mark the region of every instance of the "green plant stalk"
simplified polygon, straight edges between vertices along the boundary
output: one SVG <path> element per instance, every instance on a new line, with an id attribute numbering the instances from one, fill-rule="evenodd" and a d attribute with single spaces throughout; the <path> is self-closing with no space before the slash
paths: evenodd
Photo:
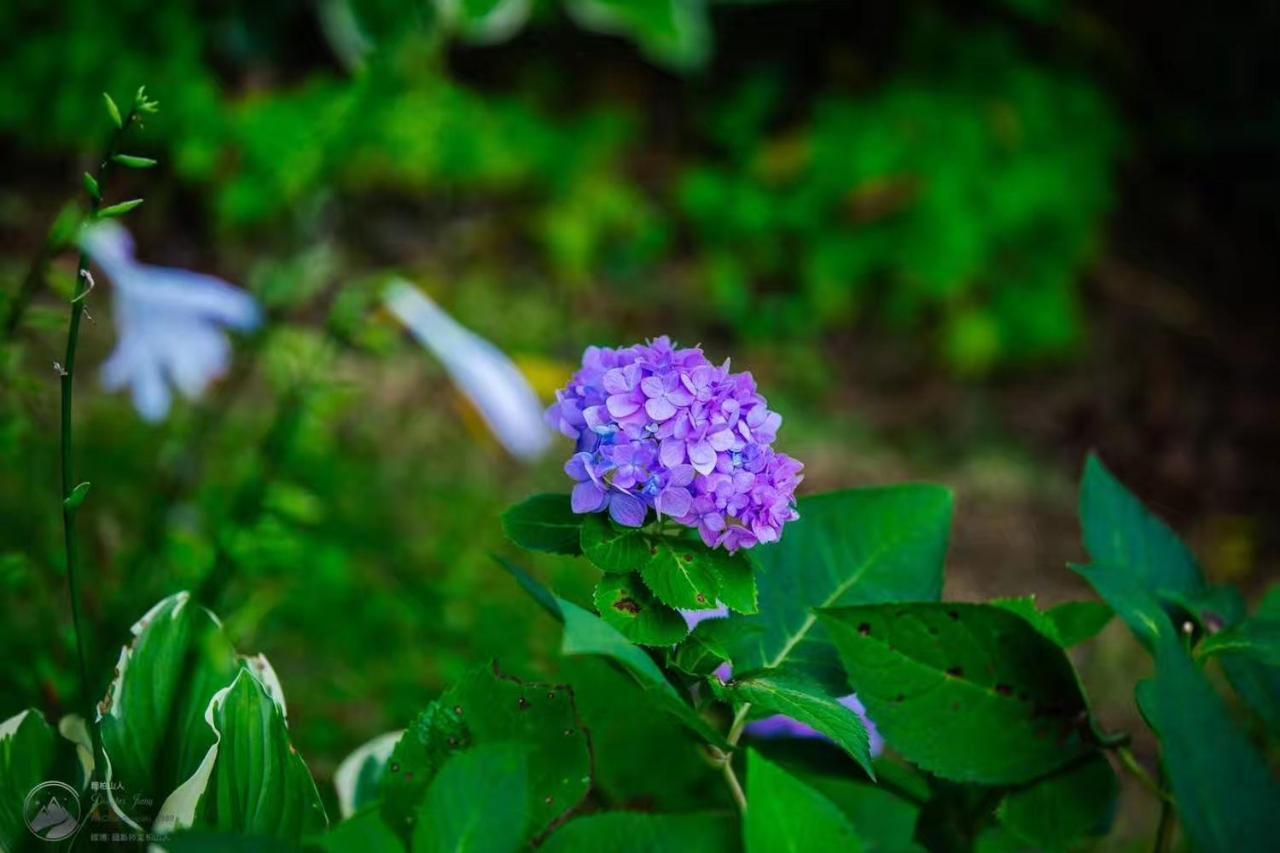
<path id="1" fill-rule="evenodd" d="M 85 298 L 89 292 L 88 255 L 83 249 L 79 255 L 74 296 L 71 302 L 66 350 L 60 373 L 61 398 L 60 409 L 60 453 L 62 508 L 68 588 L 76 644 L 85 722 L 90 733 L 96 767 L 100 753 L 99 735 L 94 724 L 94 700 L 88 673 L 86 649 L 86 633 L 80 604 L 81 600 L 78 570 L 78 545 L 76 526 L 79 505 L 68 501 L 76 485 L 72 452 L 73 438 L 72 416 L 75 366 L 80 325 L 85 311 Z M 118 145 L 136 117 L 136 103 L 114 133 L 94 176 L 99 187 L 103 185 Z M 90 197 L 90 220 L 98 213 L 101 202 L 101 194 Z"/>
<path id="2" fill-rule="evenodd" d="M 745 794 L 733 768 L 733 758 L 734 752 L 724 753 L 722 764 L 722 772 L 735 802 L 742 813 L 746 812 L 748 804 Z M 736 712 L 726 739 L 730 746 L 736 747 L 745 727 L 751 703 L 744 703 Z"/>
<path id="3" fill-rule="evenodd" d="M 1171 797 L 1166 796 L 1161 799 L 1161 809 L 1153 847 L 1154 853 L 1167 853 L 1172 847 L 1174 820 L 1174 813 Z M 1167 784 L 1167 775 L 1162 767 L 1160 776 L 1162 789 Z"/>

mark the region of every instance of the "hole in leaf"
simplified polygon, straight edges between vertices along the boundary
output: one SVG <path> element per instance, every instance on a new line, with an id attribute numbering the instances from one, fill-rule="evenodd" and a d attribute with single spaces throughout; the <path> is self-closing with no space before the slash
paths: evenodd
<path id="1" fill-rule="evenodd" d="M 530 703 L 524 697 L 520 697 L 517 703 L 518 709 L 522 711 L 526 710 L 530 707 Z"/>
<path id="2" fill-rule="evenodd" d="M 964 672 L 962 667 L 957 665 L 951 667 L 946 670 L 946 674 L 951 677 L 958 678 L 963 677 Z"/>
<path id="3" fill-rule="evenodd" d="M 870 635 L 871 631 L 871 627 L 868 623 L 864 622 L 859 625 L 857 629 L 860 634 L 864 636 Z"/>
<path id="4" fill-rule="evenodd" d="M 398 763 L 393 762 L 390 766 L 390 772 L 394 773 L 399 772 L 400 767 Z"/>
<path id="5" fill-rule="evenodd" d="M 640 613 L 640 606 L 634 599 L 628 598 L 621 598 L 612 605 L 617 610 L 634 615 Z"/>
<path id="6" fill-rule="evenodd" d="M 1006 684 L 996 684 L 995 689 L 997 693 L 1003 696 L 1008 696 L 1012 694 L 1012 688 Z"/>
<path id="7" fill-rule="evenodd" d="M 463 714 L 463 710 L 461 706 L 454 706 L 453 712 L 454 710 L 455 715 L 460 716 Z"/>
<path id="8" fill-rule="evenodd" d="M 955 621 L 959 621 L 959 612 L 953 610 L 948 611 L 948 616 L 951 620 Z"/>

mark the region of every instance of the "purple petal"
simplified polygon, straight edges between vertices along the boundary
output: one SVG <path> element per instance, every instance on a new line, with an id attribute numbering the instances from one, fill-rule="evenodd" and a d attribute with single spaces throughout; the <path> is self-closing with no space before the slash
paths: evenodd
<path id="1" fill-rule="evenodd" d="M 651 398 L 657 398 L 665 395 L 665 390 L 664 383 L 660 377 L 656 376 L 649 376 L 642 380 L 640 387 L 645 396 Z"/>
<path id="2" fill-rule="evenodd" d="M 685 442 L 678 438 L 667 438 L 660 443 L 660 461 L 664 467 L 674 469 L 685 461 Z"/>
<path id="3" fill-rule="evenodd" d="M 614 494 L 611 499 L 609 508 L 610 516 L 618 523 L 627 527 L 643 527 L 647 510 L 643 502 L 631 495 L 621 494 Z"/>
<path id="4" fill-rule="evenodd" d="M 665 421 L 672 417 L 676 412 L 676 408 L 664 397 L 655 397 L 648 400 L 645 404 L 645 410 L 648 415 L 656 421 Z"/>
<path id="5" fill-rule="evenodd" d="M 608 410 L 611 415 L 616 418 L 622 418 L 634 413 L 640 408 L 640 404 L 630 394 L 616 394 L 607 398 L 606 405 Z"/>
<path id="6" fill-rule="evenodd" d="M 571 496 L 571 505 L 573 512 L 582 514 L 599 511 L 604 505 L 606 496 L 603 490 L 593 482 L 583 482 L 574 487 Z"/>
<path id="7" fill-rule="evenodd" d="M 716 452 L 709 442 L 704 439 L 688 445 L 687 450 L 689 458 L 695 469 L 702 474 L 709 474 L 715 469 Z"/>
<path id="8" fill-rule="evenodd" d="M 692 504 L 692 496 L 686 487 L 669 487 L 658 494 L 654 507 L 661 513 L 678 518 L 688 514 Z"/>

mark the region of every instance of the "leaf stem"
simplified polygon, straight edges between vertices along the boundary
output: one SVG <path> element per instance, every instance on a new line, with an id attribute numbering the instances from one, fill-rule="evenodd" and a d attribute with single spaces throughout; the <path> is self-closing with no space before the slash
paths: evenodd
<path id="1" fill-rule="evenodd" d="M 72 411 L 75 369 L 79 330 L 85 310 L 85 296 L 89 289 L 89 255 L 82 249 L 79 256 L 74 297 L 71 302 L 67 341 L 60 377 L 61 396 L 60 409 L 60 454 L 62 509 L 68 588 L 76 645 L 85 722 L 91 737 L 96 767 L 100 750 L 100 740 L 94 721 L 94 702 L 86 656 L 86 633 L 83 620 L 78 569 L 78 542 L 76 532 L 76 522 L 80 504 L 69 500 L 77 484 L 74 476 Z M 136 105 L 115 131 L 98 166 L 95 179 L 98 186 L 102 186 L 119 143 L 136 116 Z M 90 220 L 97 212 L 101 203 L 101 194 L 90 194 Z"/>
<path id="2" fill-rule="evenodd" d="M 1153 848 L 1154 853 L 1166 853 L 1171 849 L 1174 823 L 1174 814 L 1172 798 L 1166 795 L 1162 797 L 1160 815 Z M 1163 784 L 1166 780 L 1166 775 L 1162 767 L 1160 777 Z"/>
<path id="3" fill-rule="evenodd" d="M 712 756 L 720 766 L 727 785 L 734 800 L 740 812 L 745 813 L 747 809 L 747 799 L 744 791 L 733 767 L 733 759 L 734 751 L 725 752 L 712 747 Z M 747 718 L 751 703 L 744 703 L 736 712 L 725 741 L 732 747 L 736 746 L 745 728 Z"/>
<path id="4" fill-rule="evenodd" d="M 1151 793 L 1164 805 L 1168 805 L 1171 798 L 1151 776 L 1136 758 L 1127 746 L 1118 746 L 1114 751 L 1125 768 Z"/>

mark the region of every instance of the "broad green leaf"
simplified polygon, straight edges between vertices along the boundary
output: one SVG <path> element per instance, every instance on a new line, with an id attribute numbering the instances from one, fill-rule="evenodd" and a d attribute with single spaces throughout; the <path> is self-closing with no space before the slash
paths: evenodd
<path id="1" fill-rule="evenodd" d="M 759 627 L 748 643 L 733 649 L 732 660 L 738 672 L 796 666 L 835 690 L 844 679 L 839 663 L 815 618 L 814 609 L 878 602 L 938 600 L 942 589 L 942 568 L 948 541 L 952 507 L 951 492 L 936 486 L 910 485 L 896 487 L 852 490 L 803 498 L 798 502 L 799 520 L 788 525 L 779 542 L 752 549 L 761 569 L 758 575 L 760 615 L 730 619 Z"/>
<path id="2" fill-rule="evenodd" d="M 592 563 L 605 572 L 628 573 L 638 571 L 651 559 L 650 547 L 647 536 L 638 529 L 617 526 L 604 514 L 590 514 L 582 520 L 580 543 L 582 552 Z"/>
<path id="3" fill-rule="evenodd" d="M 354 850 L 363 853 L 404 853 L 406 847 L 384 821 L 375 803 L 348 817 L 325 833 L 304 839 L 303 850 L 322 851 L 326 853 L 349 853 Z"/>
<path id="4" fill-rule="evenodd" d="M 1087 566 L 1069 564 L 1070 568 L 1086 579 L 1099 595 L 1126 624 L 1141 643 L 1149 649 L 1164 626 L 1169 620 L 1153 593 L 1140 586 L 1140 579 L 1123 567 L 1095 563 Z"/>
<path id="5" fill-rule="evenodd" d="M 715 609 L 717 600 L 718 584 L 708 549 L 701 545 L 664 538 L 655 540 L 653 555 L 640 571 L 645 583 L 658 599 L 672 607 L 689 610 Z"/>
<path id="6" fill-rule="evenodd" d="M 567 655 L 588 655 L 604 657 L 628 674 L 655 706 L 672 715 L 702 740 L 720 747 L 727 746 L 722 735 L 715 732 L 681 696 L 654 661 L 642 649 L 628 641 L 621 633 L 598 617 L 572 603 L 554 596 L 518 566 L 507 561 L 499 562 L 536 601 L 564 625 L 561 652 Z"/>
<path id="7" fill-rule="evenodd" d="M 203 830 L 185 830 L 173 834 L 164 836 L 163 840 L 153 845 L 153 849 L 167 853 L 296 853 L 298 847 L 292 843 L 264 836 L 232 832 L 219 832 Z"/>
<path id="8" fill-rule="evenodd" d="M 590 742 L 577 716 L 570 687 L 523 681 L 504 675 L 491 666 L 470 671 L 445 693 L 414 723 L 391 754 L 386 783 L 385 817 L 392 826 L 406 826 L 434 775 L 451 754 L 474 746 L 517 740 L 526 748 L 527 781 L 532 799 L 528 812 L 528 830 L 536 835 L 579 804 L 590 788 L 591 774 Z"/>
<path id="9" fill-rule="evenodd" d="M 755 568 L 744 550 L 731 555 L 722 549 L 711 549 L 703 551 L 717 584 L 717 596 L 719 601 L 734 611 L 744 614 L 754 614 L 758 612 L 758 593 L 755 575 Z"/>
<path id="10" fill-rule="evenodd" d="M 1238 655 L 1228 655 L 1221 658 L 1222 668 L 1235 692 L 1263 721 L 1273 734 L 1280 734 L 1280 669 L 1263 664 L 1246 656 Z"/>
<path id="11" fill-rule="evenodd" d="M 705 801 L 708 793 L 719 794 L 723 789 L 722 779 L 705 758 L 701 742 L 681 722 L 649 700 L 630 676 L 601 657 L 565 658 L 560 668 L 564 678 L 573 685 L 578 709 L 585 729 L 590 733 L 595 773 L 592 795 L 607 804 L 645 803 L 658 811 L 675 811 L 691 808 L 691 804 Z"/>
<path id="12" fill-rule="evenodd" d="M 688 632 L 687 624 L 681 614 L 658 601 L 635 574 L 604 576 L 595 589 L 594 603 L 602 619 L 615 628 L 632 642 L 644 645 L 671 646 L 681 641 Z"/>
<path id="13" fill-rule="evenodd" d="M 727 853 L 738 849 L 738 831 L 734 820 L 726 814 L 699 813 L 687 814 L 649 814 L 634 812 L 610 812 L 577 818 L 555 832 L 540 849 L 549 853 L 598 853 L 605 850 L 615 853 Z"/>
<path id="14" fill-rule="evenodd" d="M 757 624 L 741 620 L 717 618 L 702 620 L 668 659 L 669 664 L 683 672 L 699 677 L 711 674 L 722 665 L 731 661 L 731 649 L 745 647 L 759 635 L 761 627 Z"/>
<path id="15" fill-rule="evenodd" d="M 1068 602 L 1043 611 L 1037 608 L 1034 595 L 1024 597 L 992 600 L 990 604 L 1003 608 L 1020 616 L 1045 636 L 1064 649 L 1072 647 L 1090 638 L 1103 628 L 1113 615 L 1111 609 L 1101 602 Z"/>
<path id="16" fill-rule="evenodd" d="M 193 775 L 166 798 L 154 823 L 162 833 L 187 828 L 261 836 L 293 842 L 327 827 L 323 804 L 307 766 L 290 742 L 283 707 L 268 679 L 263 681 L 246 666 L 240 670 L 229 686 L 218 691 L 210 701 L 203 717 L 215 738 Z"/>
<path id="17" fill-rule="evenodd" d="M 723 736 L 713 730 L 679 694 L 654 661 L 642 650 L 629 642 L 620 633 L 594 615 L 563 599 L 557 599 L 564 623 L 564 634 L 561 650 L 565 655 L 598 655 L 608 658 L 625 670 L 644 691 L 647 697 L 665 711 L 675 717 L 703 740 L 716 746 L 725 746 Z"/>
<path id="18" fill-rule="evenodd" d="M 1280 834 L 1280 785 L 1237 724 L 1224 702 L 1185 650 L 1177 632 L 1166 618 L 1158 630 L 1153 645 L 1156 662 L 1154 677 L 1138 684 L 1137 694 L 1140 709 L 1161 740 L 1162 756 L 1186 835 L 1197 849 L 1208 851 L 1259 851 L 1271 849 Z"/>
<path id="19" fill-rule="evenodd" d="M 569 496 L 561 494 L 539 494 L 509 508 L 502 516 L 502 527 L 510 540 L 524 549 L 568 555 L 581 554 L 580 539 L 583 516 L 573 513 Z"/>
<path id="20" fill-rule="evenodd" d="M 537 802 L 537 795 L 529 786 L 526 745 L 516 742 L 495 742 L 466 749 L 449 758 L 432 781 L 416 821 L 412 845 L 413 853 L 505 853 L 522 849 L 529 832 L 531 802 Z"/>
<path id="21" fill-rule="evenodd" d="M 753 711 L 783 714 L 807 725 L 830 738 L 865 769 L 869 776 L 875 778 L 871 760 L 868 734 L 860 718 L 825 692 L 821 685 L 798 676 L 766 671 L 716 688 L 718 696 L 736 706 L 746 703 L 751 705 Z"/>
<path id="22" fill-rule="evenodd" d="M 1096 636 L 1110 621 L 1114 615 L 1111 609 L 1104 603 L 1095 601 L 1067 602 L 1048 609 L 1044 614 L 1054 625 L 1058 634 L 1059 644 L 1064 648 L 1071 648 Z"/>
<path id="23" fill-rule="evenodd" d="M 853 687 L 888 744 L 922 768 L 952 780 L 985 784 L 1018 784 L 1048 773 L 1087 753 L 1087 709 L 1072 667 L 1060 648 L 1019 616 L 997 606 L 950 603 L 857 606 L 822 612 L 821 618 L 839 651 Z"/>
<path id="24" fill-rule="evenodd" d="M 1280 620 L 1262 617 L 1254 617 L 1205 638 L 1195 650 L 1200 657 L 1224 656 L 1243 656 L 1270 667 L 1280 667 Z"/>
<path id="25" fill-rule="evenodd" d="M 919 806 L 879 785 L 854 782 L 847 779 L 815 774 L 802 774 L 801 780 L 816 790 L 838 807 L 849 820 L 861 838 L 865 849 L 871 851 L 899 852 L 914 849 L 914 838 L 920 813 Z"/>
<path id="26" fill-rule="evenodd" d="M 747 797 L 748 805 L 744 820 L 744 840 L 747 853 L 770 853 L 822 851 L 856 851 L 864 849 L 859 836 L 844 814 L 838 807 L 816 790 L 762 757 L 758 752 L 750 751 L 748 760 Z"/>
<path id="27" fill-rule="evenodd" d="M 449 757 L 471 745 L 471 737 L 461 716 L 439 698 L 417 716 L 394 747 L 382 783 L 382 814 L 386 823 L 407 840 L 411 837 L 418 810 L 431 781 Z"/>
<path id="28" fill-rule="evenodd" d="M 1053 851 L 1074 849 L 1085 838 L 1104 835 L 1108 831 L 1115 812 L 1118 793 L 1118 780 L 1109 762 L 1102 755 L 1093 755 L 1083 761 L 1007 794 L 996 813 L 1003 826 L 1025 843 L 1037 849 Z"/>
<path id="29" fill-rule="evenodd" d="M 195 773 L 216 738 L 204 716 L 213 696 L 233 680 L 241 664 L 215 616 L 192 601 L 185 591 L 162 600 L 132 627 L 133 642 L 121 651 L 115 677 L 100 708 L 99 720 L 109 801 L 114 811 L 138 829 L 155 817 L 155 806 Z M 126 794 L 117 800 L 116 790 Z"/>
<path id="30" fill-rule="evenodd" d="M 1150 592 L 1196 590 L 1203 586 L 1203 581 L 1195 558 L 1166 524 L 1147 510 L 1143 505 L 1104 465 L 1096 455 L 1091 454 L 1087 460 L 1082 484 L 1079 509 L 1086 549 L 1094 562 L 1124 569 L 1134 577 L 1142 588 Z"/>
<path id="31" fill-rule="evenodd" d="M 523 26 L 529 15 L 532 4 L 531 0 L 433 0 L 441 21 L 448 29 L 466 41 L 479 44 L 489 44 L 499 42 L 513 35 Z"/>
<path id="32" fill-rule="evenodd" d="M 346 819 L 380 798 L 382 785 L 391 754 L 403 735 L 403 731 L 395 731 L 382 734 L 368 741 L 345 758 L 334 772 L 333 780 L 341 817 Z"/>

